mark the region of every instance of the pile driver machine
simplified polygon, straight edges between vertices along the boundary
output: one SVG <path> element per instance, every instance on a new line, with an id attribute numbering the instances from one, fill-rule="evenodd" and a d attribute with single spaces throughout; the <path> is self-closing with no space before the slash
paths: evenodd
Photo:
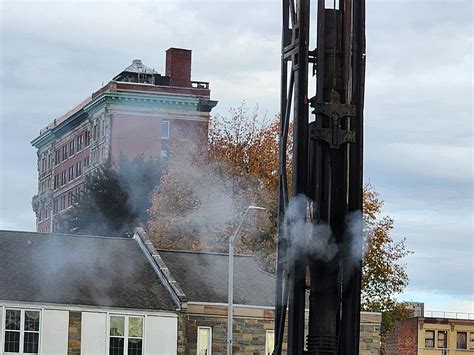
<path id="1" fill-rule="evenodd" d="M 281 104 L 279 216 L 275 326 L 275 355 L 281 355 L 285 334 L 287 330 L 287 354 L 292 355 L 313 354 L 350 355 L 359 353 L 362 234 L 362 222 L 349 225 L 348 218 L 361 219 L 363 188 L 363 119 L 365 66 L 365 0 L 335 0 L 327 7 L 327 0 L 283 0 L 283 18 L 281 66 Z M 318 227 L 324 225 L 330 230 L 333 255 L 326 255 L 330 251 L 316 252 L 311 243 L 318 243 Z M 296 216 L 300 216 L 310 228 L 295 228 Z M 292 162 L 291 184 L 288 178 L 287 163 L 291 158 Z M 288 154 L 288 134 L 292 131 L 292 150 Z M 315 75 L 314 86 L 310 84 L 310 74 Z M 312 37 L 316 39 L 315 48 L 311 48 Z M 309 26 L 315 16 L 315 26 Z M 309 96 L 310 86 L 314 93 Z M 291 195 L 287 189 L 291 185 Z M 315 6 L 315 12 L 309 7 Z"/>

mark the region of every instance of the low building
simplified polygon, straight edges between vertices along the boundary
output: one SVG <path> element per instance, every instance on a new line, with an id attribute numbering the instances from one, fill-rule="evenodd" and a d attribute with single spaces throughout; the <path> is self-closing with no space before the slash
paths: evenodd
<path id="1" fill-rule="evenodd" d="M 460 355 L 470 353 L 474 353 L 474 315 L 465 314 L 445 313 L 441 312 L 435 313 L 425 312 L 424 316 L 420 316 L 412 317 L 397 323 L 394 330 L 387 335 L 386 342 L 386 350 L 388 355 L 442 355 Z M 456 320 L 456 316 L 460 318 Z"/>
<path id="2" fill-rule="evenodd" d="M 127 238 L 115 238 L 61 235 L 20 232 L 0 231 L 0 258 L 2 265 L 0 272 L 0 354 L 84 355 L 89 354 L 175 354 L 177 350 L 177 333 L 179 302 L 165 286 L 135 240 Z"/>
<path id="3" fill-rule="evenodd" d="M 116 238 L 5 231 L 0 231 L 0 259 L 3 263 L 0 273 L 0 354 L 88 355 L 203 354 L 226 354 L 227 322 L 227 286 L 228 254 L 164 250 L 156 250 L 142 229 L 137 228 L 133 238 Z M 234 353 L 270 354 L 273 349 L 274 291 L 275 277 L 261 270 L 251 256 L 236 255 L 234 265 Z M 361 355 L 379 354 L 381 314 L 364 312 L 361 316 Z"/>

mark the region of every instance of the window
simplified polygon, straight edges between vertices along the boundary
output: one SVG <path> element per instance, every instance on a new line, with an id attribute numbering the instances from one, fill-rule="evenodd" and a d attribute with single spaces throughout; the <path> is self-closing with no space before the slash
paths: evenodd
<path id="1" fill-rule="evenodd" d="M 70 166 L 72 167 L 69 167 L 68 172 L 68 182 L 72 181 L 74 178 L 74 166 Z"/>
<path id="2" fill-rule="evenodd" d="M 33 354 L 37 354 L 39 347 L 40 315 L 40 311 L 30 310 L 6 309 L 5 316 L 5 326 L 4 349 L 5 353 Z"/>
<path id="3" fill-rule="evenodd" d="M 62 159 L 63 161 L 67 159 L 68 158 L 67 145 L 67 144 L 63 146 L 62 149 Z"/>
<path id="4" fill-rule="evenodd" d="M 447 331 L 438 331 L 438 336 L 437 347 L 440 348 L 447 348 Z"/>
<path id="5" fill-rule="evenodd" d="M 88 147 L 90 144 L 90 132 L 88 129 L 85 133 L 85 147 Z"/>
<path id="6" fill-rule="evenodd" d="M 53 213 L 57 213 L 59 210 L 59 202 L 58 198 L 54 198 L 53 203 Z"/>
<path id="7" fill-rule="evenodd" d="M 46 171 L 47 161 L 46 157 L 44 157 L 42 158 L 41 169 L 41 173 L 44 173 Z"/>
<path id="8" fill-rule="evenodd" d="M 60 157 L 60 151 L 61 150 L 57 149 L 55 151 L 55 165 L 57 165 L 61 162 Z"/>
<path id="9" fill-rule="evenodd" d="M 143 317 L 129 316 L 123 316 L 111 315 L 110 318 L 109 345 L 109 355 L 142 355 L 143 343 Z"/>
<path id="10" fill-rule="evenodd" d="M 82 162 L 78 162 L 77 164 L 76 162 L 76 176 L 80 176 L 82 173 Z"/>
<path id="11" fill-rule="evenodd" d="M 74 138 L 69 144 L 69 155 L 70 157 L 74 155 L 75 150 L 75 146 L 74 142 L 75 144 Z"/>
<path id="12" fill-rule="evenodd" d="M 61 185 L 62 187 L 65 183 L 66 185 L 67 179 L 66 170 L 65 170 L 61 172 Z"/>
<path id="13" fill-rule="evenodd" d="M 268 330 L 267 329 L 266 335 L 265 354 L 268 355 L 272 355 L 274 350 L 274 331 Z"/>
<path id="14" fill-rule="evenodd" d="M 212 351 L 212 329 L 209 327 L 198 327 L 197 348 L 197 355 L 211 355 Z"/>
<path id="15" fill-rule="evenodd" d="M 82 149 L 83 140 L 83 136 L 81 135 L 77 137 L 77 152 L 80 152 Z"/>
<path id="16" fill-rule="evenodd" d="M 61 211 L 65 209 L 66 207 L 66 196 L 65 194 L 61 196 L 60 199 L 60 209 Z"/>
<path id="17" fill-rule="evenodd" d="M 434 344 L 435 332 L 434 330 L 426 330 L 425 333 L 425 348 L 434 348 Z"/>
<path id="18" fill-rule="evenodd" d="M 67 197 L 67 205 L 68 207 L 72 205 L 73 203 L 73 192 L 68 192 Z"/>
<path id="19" fill-rule="evenodd" d="M 167 139 L 169 138 L 170 128 L 170 122 L 168 121 L 162 121 L 161 124 L 161 138 L 163 139 Z"/>
<path id="20" fill-rule="evenodd" d="M 459 349 L 467 349 L 467 332 L 457 332 L 457 343 L 456 348 Z"/>

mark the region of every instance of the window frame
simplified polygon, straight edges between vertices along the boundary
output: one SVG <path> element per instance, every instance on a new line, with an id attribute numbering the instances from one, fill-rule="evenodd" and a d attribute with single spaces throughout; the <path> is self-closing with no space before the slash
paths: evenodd
<path id="1" fill-rule="evenodd" d="M 273 349 L 271 353 L 273 353 L 275 344 L 274 345 L 275 339 L 275 331 L 273 330 L 266 330 L 265 339 L 265 355 L 269 354 L 269 351 L 271 347 L 273 347 Z M 269 337 L 268 339 L 269 334 L 272 334 L 273 336 L 273 345 L 274 346 L 270 346 L 269 341 Z"/>
<path id="2" fill-rule="evenodd" d="M 436 331 L 434 330 L 425 330 L 424 339 L 424 346 L 425 348 L 434 349 L 436 344 L 435 342 L 436 338 Z M 432 346 L 428 346 L 427 344 L 427 340 L 432 340 Z M 432 338 L 428 339 L 427 337 L 427 333 L 431 333 L 433 336 Z"/>
<path id="3" fill-rule="evenodd" d="M 448 331 L 446 330 L 439 330 L 437 331 L 436 344 L 436 348 L 441 349 L 447 349 L 448 347 Z M 444 334 L 444 346 L 440 347 L 439 345 L 440 339 L 440 334 Z"/>
<path id="4" fill-rule="evenodd" d="M 169 139 L 170 137 L 170 121 L 168 120 L 162 120 L 160 124 L 160 135 L 161 139 Z M 163 128 L 163 124 L 166 124 L 166 129 L 167 135 L 164 135 L 163 132 L 164 132 Z"/>
<path id="5" fill-rule="evenodd" d="M 42 320 L 42 309 L 28 308 L 8 307 L 4 306 L 3 309 L 1 320 L 2 318 L 2 341 L 1 346 L 0 353 L 6 355 L 36 355 L 41 354 L 41 342 Z M 20 311 L 20 329 L 18 332 L 20 333 L 19 344 L 19 352 L 9 352 L 5 351 L 5 336 L 7 331 L 12 331 L 6 329 L 6 312 L 9 310 Z M 25 322 L 25 313 L 29 311 L 39 312 L 38 327 L 39 331 L 26 331 L 26 333 L 38 333 L 38 352 L 34 353 L 25 353 L 24 350 Z"/>
<path id="6" fill-rule="evenodd" d="M 469 332 L 467 331 L 457 331 L 456 334 L 456 350 L 468 350 L 469 346 L 468 347 L 469 339 Z M 459 346 L 458 337 L 459 334 L 465 334 L 465 346 L 464 348 L 460 348 Z"/>
<path id="7" fill-rule="evenodd" d="M 78 154 L 81 150 L 82 152 L 83 140 L 83 136 L 82 134 L 78 136 L 77 135 L 76 141 L 77 149 L 76 147 L 76 151 Z"/>
<path id="8" fill-rule="evenodd" d="M 209 330 L 209 334 L 208 338 L 209 342 L 209 350 L 207 355 L 212 355 L 212 327 L 208 326 L 198 326 L 197 331 L 197 340 L 196 355 L 199 355 L 200 333 L 200 329 L 204 329 Z"/>
<path id="9" fill-rule="evenodd" d="M 145 333 L 146 325 L 146 316 L 142 314 L 126 314 L 108 313 L 107 324 L 107 354 L 110 354 L 110 338 L 124 338 L 124 344 L 123 355 L 128 355 L 128 339 L 142 339 L 142 355 L 146 354 L 145 344 L 146 340 L 145 337 L 146 331 Z M 124 318 L 124 334 L 122 337 L 118 336 L 111 336 L 110 333 L 111 317 L 120 317 Z M 129 337 L 129 328 L 128 330 L 129 322 L 129 318 L 142 318 L 142 338 L 136 337 Z"/>
<path id="10" fill-rule="evenodd" d="M 73 157 L 75 154 L 75 139 L 72 139 L 69 143 L 69 158 Z"/>

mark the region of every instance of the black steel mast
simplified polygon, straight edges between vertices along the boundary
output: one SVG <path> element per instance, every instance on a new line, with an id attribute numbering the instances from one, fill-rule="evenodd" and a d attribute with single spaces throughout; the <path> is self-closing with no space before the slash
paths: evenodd
<path id="1" fill-rule="evenodd" d="M 317 8 L 316 28 L 310 29 L 310 0 L 283 0 L 283 19 L 281 73 L 280 187 L 279 200 L 279 222 L 275 328 L 275 354 L 281 354 L 286 323 L 288 335 L 288 354 L 301 354 L 305 351 L 314 354 L 358 354 L 360 311 L 361 247 L 362 227 L 360 223 L 348 231 L 348 221 L 360 219 L 362 207 L 362 184 L 363 118 L 365 63 L 365 0 L 334 0 L 334 8 L 325 8 L 325 0 L 315 0 Z M 293 125 L 292 178 L 292 199 L 288 197 L 287 166 L 287 142 L 291 116 Z M 314 248 L 319 242 L 316 238 L 323 238 L 317 231 L 321 225 L 330 227 L 334 254 Z M 316 77 L 316 94 L 308 98 L 308 74 L 311 63 Z M 317 49 L 310 50 L 310 30 L 317 34 Z M 305 340 L 305 310 L 309 307 L 308 334 Z M 302 223 L 313 227 L 295 228 L 295 223 Z M 312 109 L 314 120 L 309 118 L 309 105 Z M 291 204 L 291 214 L 286 212 Z"/>

